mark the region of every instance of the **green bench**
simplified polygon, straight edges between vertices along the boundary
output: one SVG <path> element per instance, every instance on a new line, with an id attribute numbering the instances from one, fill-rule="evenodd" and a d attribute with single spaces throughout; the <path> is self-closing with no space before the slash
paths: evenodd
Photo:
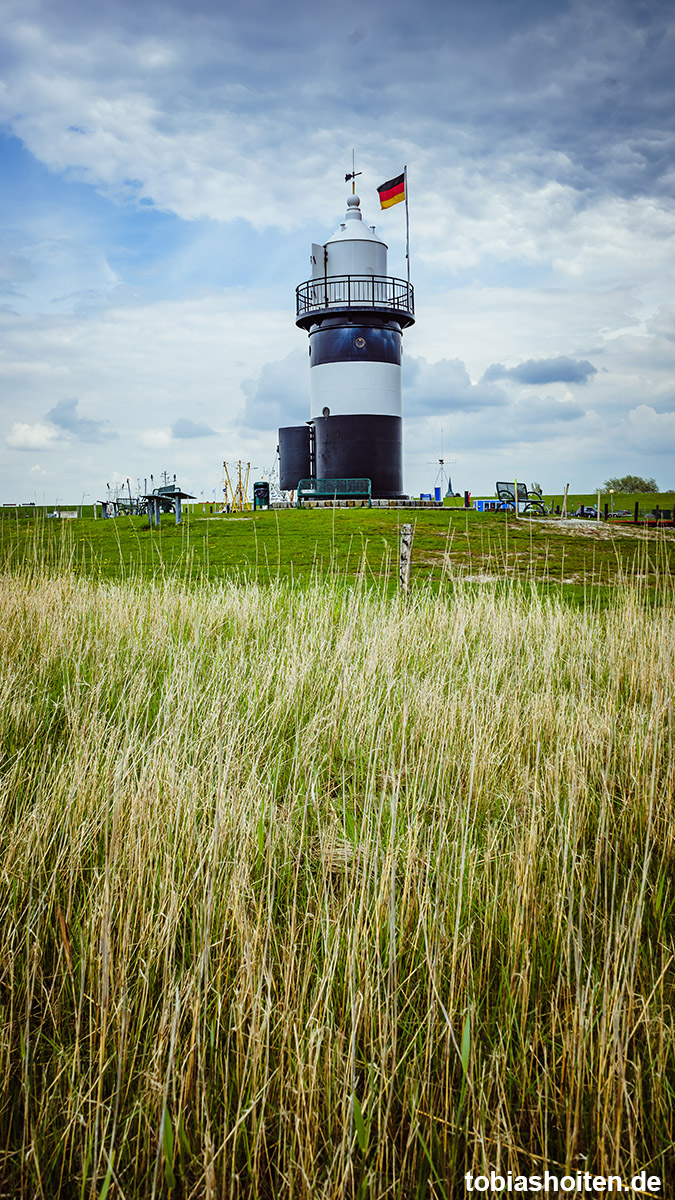
<path id="1" fill-rule="evenodd" d="M 367 478 L 339 478 L 337 479 L 304 479 L 299 481 L 297 488 L 297 508 L 301 507 L 303 501 L 357 500 L 366 500 L 371 507 L 371 480 Z"/>

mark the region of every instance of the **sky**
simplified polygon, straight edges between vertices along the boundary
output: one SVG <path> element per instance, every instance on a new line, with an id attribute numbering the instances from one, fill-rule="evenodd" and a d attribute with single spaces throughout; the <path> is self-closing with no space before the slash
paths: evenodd
<path id="1" fill-rule="evenodd" d="M 389 273 L 405 277 L 405 205 L 380 211 L 376 187 L 408 166 L 411 269 L 417 321 L 404 335 L 403 395 L 406 490 L 415 495 L 438 483 L 438 458 L 446 459 L 454 490 L 492 495 L 497 478 L 539 482 L 546 492 L 587 492 L 626 472 L 655 478 L 663 490 L 675 487 L 675 10 L 671 3 L 610 0 L 440 0 L 316 3 L 114 0 L 105 6 L 79 0 L 0 0 L 0 502 L 90 503 L 130 479 L 132 490 L 166 471 L 199 498 L 220 498 L 224 463 L 250 462 L 252 477 L 267 477 L 275 465 L 278 426 L 302 423 L 309 415 L 307 336 L 295 326 L 295 287 L 310 275 L 310 243 L 326 241 L 344 217 L 353 149 L 362 211 L 389 246 Z"/>

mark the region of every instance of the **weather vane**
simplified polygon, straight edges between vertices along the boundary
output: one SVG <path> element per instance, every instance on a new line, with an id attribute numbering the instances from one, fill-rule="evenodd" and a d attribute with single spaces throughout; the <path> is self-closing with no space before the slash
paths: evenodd
<path id="1" fill-rule="evenodd" d="M 355 179 L 357 176 L 362 174 L 362 172 L 355 172 L 355 153 L 353 149 L 352 156 L 352 172 L 345 174 L 345 182 L 352 181 L 352 194 L 355 194 Z"/>

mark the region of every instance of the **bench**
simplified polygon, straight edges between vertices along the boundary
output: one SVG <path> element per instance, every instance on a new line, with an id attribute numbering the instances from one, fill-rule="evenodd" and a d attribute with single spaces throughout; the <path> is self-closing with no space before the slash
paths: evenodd
<path id="1" fill-rule="evenodd" d="M 297 488 L 297 508 L 301 507 L 303 500 L 312 501 L 353 500 L 359 499 L 368 501 L 368 506 L 371 506 L 371 480 L 367 478 L 310 479 L 299 480 Z"/>
<path id="2" fill-rule="evenodd" d="M 176 525 L 180 524 L 182 519 L 182 501 L 186 499 L 196 499 L 191 494 L 183 492 L 181 488 L 175 484 L 157 488 L 139 498 L 145 505 L 148 517 L 148 524 L 160 526 L 160 513 L 175 512 Z"/>
<path id="3" fill-rule="evenodd" d="M 518 482 L 518 511 L 525 513 L 537 513 L 542 515 L 547 513 L 547 507 L 540 495 L 534 492 L 529 492 L 525 484 Z M 503 509 L 510 511 L 515 511 L 515 481 L 496 481 L 496 487 L 497 495 Z"/>

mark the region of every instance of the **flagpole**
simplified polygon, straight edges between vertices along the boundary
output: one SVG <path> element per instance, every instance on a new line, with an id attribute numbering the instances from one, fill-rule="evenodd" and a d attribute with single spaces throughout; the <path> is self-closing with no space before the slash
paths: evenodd
<path id="1" fill-rule="evenodd" d="M 407 271 L 407 280 L 409 286 L 410 284 L 410 256 L 409 233 L 409 219 L 408 196 L 407 171 L 407 164 L 404 168 L 404 187 L 405 197 L 406 219 L 406 249 Z"/>

